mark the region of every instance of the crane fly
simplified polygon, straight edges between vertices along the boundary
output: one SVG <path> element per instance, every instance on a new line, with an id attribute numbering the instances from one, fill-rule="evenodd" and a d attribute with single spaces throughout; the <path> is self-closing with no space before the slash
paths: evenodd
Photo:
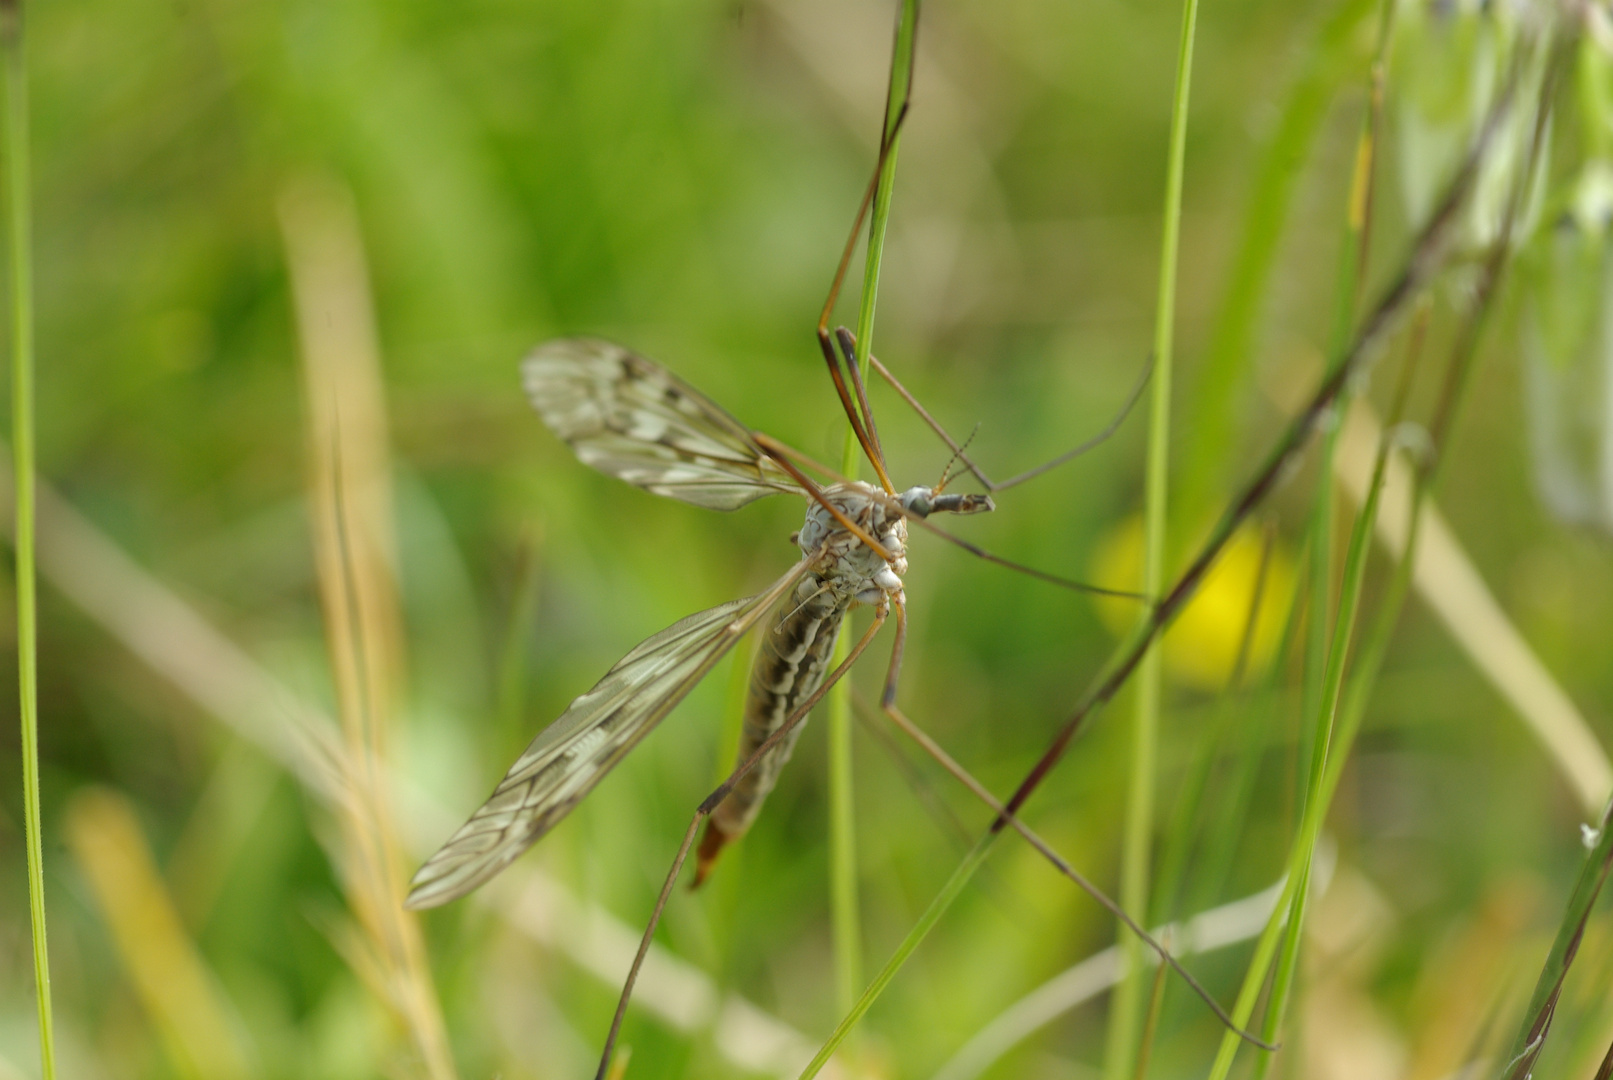
<path id="1" fill-rule="evenodd" d="M 845 416 L 880 483 L 846 479 L 743 423 L 664 367 L 620 345 L 594 338 L 561 338 L 538 346 L 522 363 L 523 385 L 539 416 L 586 464 L 656 494 L 727 512 L 768 495 L 793 492 L 810 500 L 804 525 L 793 537 L 802 558 L 765 591 L 688 616 L 638 645 L 533 740 L 485 802 L 414 875 L 406 905 L 425 909 L 459 898 L 493 877 L 560 821 L 666 716 L 747 632 L 765 619 L 767 626 L 750 675 L 737 768 L 695 815 L 708 821 L 698 853 L 696 885 L 708 874 L 721 849 L 748 830 L 793 748 L 802 721 L 821 695 L 848 669 L 893 611 L 897 627 L 881 705 L 891 713 L 906 633 L 904 575 L 909 521 L 989 561 L 1066 588 L 1141 600 L 1136 593 L 1098 588 L 1006 560 L 939 529 L 927 520 L 934 513 L 974 514 L 995 509 L 991 495 L 1041 475 L 1110 437 L 1136 402 L 1151 373 L 1151 362 L 1115 419 L 1093 438 L 1045 464 L 997 484 L 990 479 L 891 372 L 869 353 L 863 356 L 948 446 L 953 454 L 936 485 L 897 491 L 890 480 L 851 332 L 827 329 L 858 238 L 911 103 L 912 80 L 907 77 L 899 103 L 887 99 L 876 162 L 818 322 L 816 337 Z M 874 608 L 873 623 L 834 672 L 826 669 L 847 612 L 863 604 Z M 985 494 L 946 492 L 956 461 L 987 489 Z M 824 487 L 808 478 L 797 463 L 834 480 Z M 909 74 L 916 58 L 916 31 L 906 42 Z M 674 878 L 687 854 L 687 842 L 672 870 Z"/>
<path id="2" fill-rule="evenodd" d="M 819 487 L 788 461 L 794 452 L 746 427 L 720 406 L 663 367 L 619 345 L 592 338 L 564 338 L 537 347 L 521 366 L 526 393 L 542 419 L 586 464 L 655 494 L 718 510 L 734 510 L 766 495 L 788 492 L 809 498 L 804 525 L 793 537 L 803 557 L 767 590 L 686 617 L 638 645 L 533 740 L 485 802 L 415 874 L 406 904 L 414 909 L 436 906 L 464 895 L 493 877 L 565 817 L 691 690 L 749 630 L 765 620 L 766 628 L 749 678 L 739 762 L 752 757 L 821 686 L 845 615 L 857 605 L 875 606 L 879 616 L 902 605 L 908 521 L 939 512 L 970 514 L 994 509 L 990 496 L 944 492 L 944 483 L 892 493 L 870 483 L 848 480 Z M 789 757 L 802 727 L 797 723 L 744 775 L 712 812 L 699 850 L 697 882 L 705 877 L 722 848 L 745 834 Z"/>
<path id="3" fill-rule="evenodd" d="M 702 883 L 722 849 L 746 833 L 792 752 L 805 718 L 833 683 L 854 664 L 893 611 L 897 628 L 881 705 L 886 714 L 1003 816 L 1008 812 L 904 717 L 893 704 L 906 634 L 907 525 L 911 521 L 982 557 L 1073 589 L 1137 598 L 1134 594 L 1076 583 L 1003 559 L 935 528 L 927 519 L 935 513 L 975 514 L 996 509 L 990 494 L 945 492 L 956 460 L 992 490 L 1002 490 L 1039 475 L 1108 436 L 1140 397 L 1141 381 L 1118 416 L 1098 437 L 1047 464 L 999 484 L 989 480 L 883 365 L 868 359 L 954 450 L 938 484 L 895 491 L 890 483 L 849 331 L 835 331 L 856 398 L 848 389 L 828 334 L 820 323 L 820 341 L 852 430 L 879 476 L 880 485 L 843 478 L 819 487 L 795 462 L 833 477 L 832 471 L 747 426 L 670 371 L 622 346 L 595 338 L 562 338 L 538 346 L 521 365 L 526 392 L 541 418 L 586 464 L 652 493 L 717 510 L 733 510 L 770 494 L 793 493 L 809 499 L 804 525 L 791 537 L 803 556 L 765 591 L 690 615 L 640 643 L 533 740 L 482 805 L 414 875 L 406 906 L 431 908 L 461 897 L 495 876 L 562 820 L 691 690 L 757 624 L 767 627 L 751 669 L 735 770 L 698 809 L 663 887 L 619 1001 L 598 1074 L 604 1076 L 639 966 L 702 819 L 707 828 L 698 848 L 695 885 Z M 1033 845 L 1142 937 L 1236 1031 L 1235 1025 L 1160 943 L 1016 821 Z M 859 605 L 874 608 L 873 622 L 832 672 L 828 665 L 847 613 Z"/>

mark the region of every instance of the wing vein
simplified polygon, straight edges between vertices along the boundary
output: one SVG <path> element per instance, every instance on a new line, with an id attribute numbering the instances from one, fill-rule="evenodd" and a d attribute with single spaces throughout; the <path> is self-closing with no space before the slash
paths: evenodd
<path id="1" fill-rule="evenodd" d="M 715 402 L 661 366 L 621 346 L 593 338 L 566 338 L 547 342 L 531 352 L 521 366 L 526 393 L 545 423 L 588 465 L 651 492 L 713 509 L 732 510 L 773 492 L 802 492 L 797 483 L 758 446 L 749 429 Z"/>
<path id="2" fill-rule="evenodd" d="M 651 731 L 802 576 L 813 561 L 809 557 L 798 562 L 764 592 L 691 615 L 640 643 L 532 741 L 483 804 L 416 873 L 406 904 L 412 908 L 433 907 L 462 896 L 498 873 L 567 815 L 619 761 Z"/>

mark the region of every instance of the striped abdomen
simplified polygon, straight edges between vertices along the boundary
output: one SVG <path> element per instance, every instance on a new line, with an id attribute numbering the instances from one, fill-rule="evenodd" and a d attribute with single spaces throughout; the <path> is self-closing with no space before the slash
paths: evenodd
<path id="1" fill-rule="evenodd" d="M 826 673 L 849 598 L 839 599 L 813 574 L 806 575 L 793 595 L 784 598 L 769 620 L 769 628 L 760 645 L 752 669 L 736 766 L 747 760 L 821 684 Z M 712 813 L 698 852 L 696 884 L 703 880 L 724 845 L 742 836 L 756 817 L 805 725 L 800 722 L 747 773 Z"/>

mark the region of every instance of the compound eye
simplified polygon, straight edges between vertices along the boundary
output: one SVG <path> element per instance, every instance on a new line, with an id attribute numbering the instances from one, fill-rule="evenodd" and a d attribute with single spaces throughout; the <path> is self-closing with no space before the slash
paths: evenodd
<path id="1" fill-rule="evenodd" d="M 933 495 L 933 489 L 928 487 L 916 486 L 902 492 L 897 499 L 905 510 L 921 518 L 926 518 L 934 510 Z"/>

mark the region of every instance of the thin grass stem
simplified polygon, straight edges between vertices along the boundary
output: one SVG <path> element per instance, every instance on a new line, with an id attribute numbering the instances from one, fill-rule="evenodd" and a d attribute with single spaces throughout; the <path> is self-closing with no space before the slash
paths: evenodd
<path id="1" fill-rule="evenodd" d="M 830 846 L 830 894 L 837 1008 L 843 1011 L 853 1005 L 862 980 L 861 943 L 854 788 L 854 770 L 849 689 L 844 682 L 827 700 L 828 730 Z M 830 663 L 841 664 L 849 657 L 849 638 L 842 637 L 837 643 Z"/>
<path id="2" fill-rule="evenodd" d="M 1251 188 L 1225 295 L 1212 328 L 1204 362 L 1193 391 L 1196 416 L 1183 458 L 1182 496 L 1197 504 L 1206 504 L 1221 485 L 1218 473 L 1226 467 L 1239 419 L 1235 394 L 1256 353 L 1257 325 L 1279 253 L 1283 231 L 1307 160 L 1327 117 L 1339 86 L 1358 69 L 1360 26 L 1378 0 L 1345 0 L 1323 25 L 1305 55 L 1271 139 L 1261 157 Z M 1189 511 L 1184 518 L 1196 521 L 1197 514 Z"/>
<path id="3" fill-rule="evenodd" d="M 1346 759 L 1348 747 L 1341 746 L 1331 755 L 1333 727 L 1344 678 L 1344 665 L 1359 606 L 1360 587 L 1380 495 L 1387 452 L 1386 446 L 1366 502 L 1358 515 L 1346 557 L 1345 583 L 1335 621 L 1319 709 L 1324 722 L 1318 725 L 1317 759 L 1320 766 L 1308 792 L 1301 823 L 1288 859 L 1284 893 L 1257 948 L 1231 1016 L 1240 1026 L 1248 1021 L 1272 963 L 1276 963 L 1263 1035 L 1268 1041 L 1279 1027 L 1284 1005 L 1292 987 L 1298 961 L 1298 944 L 1314 855 L 1332 793 L 1328 767 Z M 1210 1073 L 1211 1080 L 1223 1080 L 1229 1074 L 1240 1040 L 1224 1038 Z"/>
<path id="4" fill-rule="evenodd" d="M 1358 616 L 1360 588 L 1387 461 L 1387 449 L 1381 451 L 1369 495 L 1354 525 L 1335 615 L 1332 587 L 1336 485 L 1333 471 L 1343 425 L 1335 423 L 1327 433 L 1317 476 L 1311 547 L 1311 630 L 1307 645 L 1302 715 L 1311 719 L 1301 731 L 1302 761 L 1308 761 L 1303 807 L 1321 797 L 1321 788 L 1334 735 L 1346 659 Z M 1348 340 L 1359 303 L 1370 240 L 1375 169 L 1381 120 L 1383 78 L 1394 0 L 1381 3 L 1368 106 L 1361 120 L 1351 184 L 1348 193 L 1336 290 L 1335 320 L 1330 351 L 1336 355 Z M 1315 843 L 1321 838 L 1317 830 L 1299 866 L 1289 868 L 1298 878 L 1268 998 L 1262 1031 L 1266 1041 L 1276 1041 L 1296 985 Z M 1395 410 L 1398 423 L 1417 358 L 1415 346 L 1405 366 Z M 1254 1063 L 1253 1080 L 1262 1080 L 1273 1057 L 1265 1054 Z M 1338 407 L 1343 412 L 1353 395 L 1345 395 Z"/>
<path id="5" fill-rule="evenodd" d="M 1518 172 L 1502 226 L 1486 257 L 1469 314 L 1455 340 L 1444 388 L 1436 409 L 1435 457 L 1412 499 L 1411 526 L 1402 560 L 1362 652 L 1361 670 L 1343 694 L 1343 664 L 1348 638 L 1338 639 L 1330 659 L 1327 687 L 1339 723 L 1330 726 L 1334 743 L 1326 757 L 1321 782 L 1309 805 L 1289 866 L 1290 881 L 1297 879 L 1297 858 L 1313 847 L 1359 727 L 1366 701 L 1387 654 L 1387 646 L 1410 583 L 1416 556 L 1417 527 L 1423 503 L 1437 478 L 1474 365 L 1478 342 L 1493 308 L 1493 302 L 1510 249 L 1512 228 L 1542 143 L 1550 104 L 1554 67 L 1549 70 L 1536 103 L 1536 135 L 1526 165 Z M 1345 627 L 1344 615 L 1354 616 L 1366 554 L 1392 446 L 1387 435 L 1380 445 L 1367 500 L 1359 514 L 1346 567 L 1339 626 Z M 1239 1011 L 1246 998 L 1250 1004 L 1264 979 L 1264 967 L 1250 969 L 1233 1018 L 1241 1024 L 1247 1017 Z M 1236 1042 L 1224 1038 L 1210 1080 L 1224 1080 L 1237 1049 Z M 1527 1020 L 1515 1061 L 1532 1060 L 1544 1035 L 1544 1028 L 1531 1040 Z M 1281 985 L 1274 987 L 1268 1021 L 1279 1017 L 1283 998 Z M 1536 990 L 1547 1003 L 1541 1009 L 1548 1022 L 1554 989 Z M 1294 917 L 1303 916 L 1303 901 L 1296 896 L 1289 899 Z M 1522 61 L 1514 62 L 1508 85 L 1515 88 Z M 1404 403 L 1407 389 L 1404 385 L 1397 397 L 1395 422 Z M 1509 102 L 1510 92 L 1498 100 L 1498 109 Z M 1593 850 L 1587 873 L 1598 853 Z M 1499 111 L 1492 110 L 1491 128 Z"/>
<path id="6" fill-rule="evenodd" d="M 401 600 L 396 589 L 390 450 L 380 354 L 374 327 L 367 266 L 356 212 L 347 190 L 334 182 L 308 176 L 286 187 L 279 204 L 301 345 L 308 454 L 308 497 L 316 573 L 344 755 L 346 791 L 338 803 L 338 843 L 332 845 L 333 861 L 356 926 L 337 931 L 356 974 L 370 974 L 376 996 L 392 1009 L 425 1077 L 452 1080 L 456 1074 L 418 923 L 403 907 L 404 873 L 384 764 L 404 668 Z"/>
<path id="7" fill-rule="evenodd" d="M 1154 893 L 1154 923 L 1168 922 L 1179 909 L 1197 829 L 1193 825 L 1202 819 L 1205 795 L 1219 750 L 1226 744 L 1235 718 L 1241 719 L 1248 700 L 1242 688 L 1259 622 L 1275 545 L 1275 530 L 1269 525 L 1264 531 L 1260 562 L 1241 631 L 1238 650 L 1225 688 L 1202 735 L 1193 760 L 1180 782 L 1176 784 L 1175 805 Z"/>
<path id="8" fill-rule="evenodd" d="M 1271 741 L 1270 730 L 1279 708 L 1274 698 L 1281 676 L 1283 659 L 1289 656 L 1299 635 L 1306 611 L 1305 590 L 1294 589 L 1271 666 L 1257 692 L 1238 695 L 1238 673 L 1247 658 L 1242 655 L 1217 711 L 1219 715 L 1205 735 L 1199 766 L 1206 776 L 1188 778 L 1177 790 L 1181 814 L 1170 838 L 1174 848 L 1165 853 L 1156 899 L 1165 921 L 1181 910 L 1208 909 L 1212 897 L 1219 896 L 1227 883 L 1252 804 L 1260 761 Z M 1202 804 L 1201 797 L 1216 748 L 1224 741 L 1234 720 L 1242 721 L 1237 753 L 1213 807 Z M 1203 820 L 1204 851 L 1197 857 L 1191 882 L 1186 872 L 1192 820 Z M 1258 594 L 1251 601 L 1242 652 L 1247 653 L 1257 628 L 1255 622 L 1261 606 Z M 1275 539 L 1273 526 L 1268 525 L 1265 558 L 1269 560 Z M 1267 703 L 1251 711 L 1250 705 L 1263 699 Z"/>
<path id="9" fill-rule="evenodd" d="M 849 680 L 834 687 L 827 701 L 829 780 L 831 912 L 838 1003 L 842 1012 L 852 1009 L 863 981 L 861 962 L 862 949 L 858 895 L 856 827 L 853 774 L 852 715 Z M 919 0 L 903 0 L 897 22 L 886 105 L 881 128 L 882 164 L 875 188 L 869 227 L 862 295 L 857 323 L 855 365 L 866 376 L 871 347 L 880 270 L 891 201 L 900 132 L 893 129 L 912 80 L 913 41 L 916 30 Z M 847 476 L 857 475 L 859 446 L 848 423 L 840 471 Z M 841 664 L 849 653 L 849 640 L 843 637 L 837 643 L 830 663 Z"/>
<path id="10" fill-rule="evenodd" d="M 1433 492 L 1448 457 L 1449 438 L 1463 410 L 1470 389 L 1479 340 L 1491 314 L 1514 243 L 1513 235 L 1546 144 L 1557 88 L 1573 57 L 1578 37 L 1573 29 L 1566 29 L 1553 44 L 1541 80 L 1532 138 L 1528 154 L 1519 166 L 1500 227 L 1485 261 L 1473 313 L 1461 336 L 1433 428 L 1436 455 L 1422 491 Z M 1510 1051 L 1503 1075 L 1509 1080 L 1520 1080 L 1531 1075 L 1550 1031 L 1558 997 L 1579 948 L 1594 905 L 1613 863 L 1613 801 L 1611 797 L 1593 833 L 1586 836 L 1587 854 Z M 1421 503 L 1414 503 L 1413 513 L 1420 516 Z M 1408 545 L 1406 561 L 1415 553 Z"/>
<path id="11" fill-rule="evenodd" d="M 500 743 L 513 742 L 520 731 L 525 705 L 530 640 L 536 620 L 540 574 L 539 540 L 530 534 L 523 538 L 517 552 L 517 562 L 511 586 L 509 606 L 499 653 L 494 716 Z"/>
<path id="12" fill-rule="evenodd" d="M 1198 0 L 1184 0 L 1171 120 L 1153 345 L 1153 364 L 1145 489 L 1144 560 L 1143 593 L 1156 603 L 1164 585 L 1175 304 L 1187 124 Z M 1156 646 L 1145 653 L 1138 674 L 1121 864 L 1120 902 L 1125 911 L 1138 921 L 1146 921 L 1149 913 L 1149 884 L 1154 826 L 1158 731 L 1162 689 L 1162 653 Z M 1113 996 L 1105 1058 L 1107 1080 L 1124 1080 L 1134 1074 L 1139 1053 L 1141 1019 L 1146 981 L 1140 941 L 1123 927 L 1118 931 L 1127 974 Z"/>
<path id="13" fill-rule="evenodd" d="M 15 478 L 15 576 L 19 691 L 26 853 L 32 949 L 43 1078 L 54 1080 L 56 1067 L 44 890 L 39 779 L 37 652 L 37 607 L 35 553 L 35 471 L 33 273 L 31 247 L 31 205 L 26 54 L 20 0 L 0 1 L 0 63 L 4 68 L 5 104 L 0 130 L 0 151 L 6 159 L 6 220 L 12 330 L 12 426 Z"/>
<path id="14" fill-rule="evenodd" d="M 967 885 L 986 858 L 1001 832 L 987 831 L 960 863 L 941 891 L 931 903 L 872 982 L 847 1013 L 800 1075 L 799 1080 L 808 1080 L 817 1075 L 892 980 L 912 953 L 923 941 Z"/>
<path id="15" fill-rule="evenodd" d="M 1206 909 L 1227 886 L 1241 838 L 1245 832 L 1258 781 L 1261 758 L 1274 740 L 1271 730 L 1281 707 L 1280 687 L 1286 658 L 1292 655 L 1306 615 L 1306 592 L 1296 587 L 1293 592 L 1269 672 L 1246 700 L 1264 703 L 1252 717 L 1242 716 L 1238 753 L 1225 781 L 1218 809 L 1212 814 L 1206 814 L 1205 847 L 1192 886 L 1184 891 L 1183 910 Z"/>

